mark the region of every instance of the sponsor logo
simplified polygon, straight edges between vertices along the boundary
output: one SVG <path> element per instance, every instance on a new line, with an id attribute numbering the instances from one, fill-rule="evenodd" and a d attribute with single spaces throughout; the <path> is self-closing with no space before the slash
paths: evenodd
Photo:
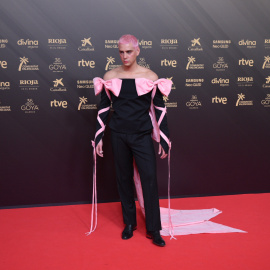
<path id="1" fill-rule="evenodd" d="M 214 96 L 216 97 L 212 97 L 212 103 L 223 104 L 227 104 L 227 98 L 225 97 L 220 97 Z"/>
<path id="2" fill-rule="evenodd" d="M 245 99 L 245 95 L 242 93 L 240 94 L 238 94 L 238 98 L 236 102 L 236 106 L 240 106 L 253 105 L 253 101 L 251 100 L 243 100 Z"/>
<path id="3" fill-rule="evenodd" d="M 10 90 L 10 82 L 6 82 L 0 81 L 0 90 Z"/>
<path id="4" fill-rule="evenodd" d="M 60 92 L 67 91 L 67 89 L 64 85 L 63 80 L 62 82 L 63 78 L 59 78 L 61 79 L 55 79 L 53 82 L 53 87 L 50 87 L 50 91 L 56 92 Z"/>
<path id="5" fill-rule="evenodd" d="M 152 48 L 152 41 L 146 41 L 142 39 L 143 40 L 139 41 L 139 46 L 143 49 L 148 49 Z"/>
<path id="6" fill-rule="evenodd" d="M 188 87 L 201 87 L 204 81 L 204 79 L 202 78 L 190 78 L 186 79 L 186 81 L 185 86 Z"/>
<path id="7" fill-rule="evenodd" d="M 200 42 L 200 38 L 195 39 L 195 37 L 192 41 L 191 39 L 191 46 L 188 47 L 188 50 L 191 51 L 203 51 L 203 49 Z"/>
<path id="8" fill-rule="evenodd" d="M 66 101 L 58 101 L 54 99 L 53 101 L 50 101 L 50 107 L 58 107 L 67 108 L 68 102 Z"/>
<path id="9" fill-rule="evenodd" d="M 218 84 L 218 85 L 223 87 L 228 86 L 229 86 L 230 79 L 225 79 L 221 78 L 217 79 L 219 78 L 213 78 L 211 81 L 211 83 L 215 85 Z"/>
<path id="10" fill-rule="evenodd" d="M 139 58 L 138 65 L 139 65 L 146 68 L 150 69 L 150 64 L 147 63 L 145 59 L 146 58 Z"/>
<path id="11" fill-rule="evenodd" d="M 241 60 L 240 58 L 238 62 L 241 67 L 241 65 L 244 66 L 248 66 L 253 67 L 254 65 L 254 60 L 252 59 L 246 59 L 242 58 Z"/>
<path id="12" fill-rule="evenodd" d="M 172 77 L 167 77 L 167 79 L 172 81 L 172 85 L 171 88 L 173 90 L 177 89 L 176 88 L 176 87 L 173 81 L 171 80 L 174 78 Z"/>
<path id="13" fill-rule="evenodd" d="M 265 107 L 270 107 L 270 94 L 267 94 L 265 99 L 263 100 L 261 100 L 261 104 Z"/>
<path id="14" fill-rule="evenodd" d="M 48 43 L 49 49 L 66 49 L 67 47 L 67 43 L 66 39 L 48 39 Z"/>
<path id="15" fill-rule="evenodd" d="M 114 65 L 115 59 L 116 58 L 111 57 L 107 57 L 107 63 L 105 67 L 105 70 L 109 70 L 122 66 L 120 65 Z"/>
<path id="16" fill-rule="evenodd" d="M 269 56 L 264 56 L 264 62 L 262 66 L 262 69 L 269 68 L 270 68 L 270 56 L 268 55 Z"/>
<path id="17" fill-rule="evenodd" d="M 254 77 L 238 77 L 237 80 L 237 85 L 240 87 L 246 87 L 253 86 L 254 79 L 252 78 Z"/>
<path id="18" fill-rule="evenodd" d="M 81 46 L 78 47 L 78 51 L 94 51 L 94 48 L 91 41 L 90 42 L 91 37 L 87 38 L 84 38 L 84 39 L 80 41 L 82 42 Z"/>
<path id="19" fill-rule="evenodd" d="M 20 46 L 25 46 L 30 49 L 33 49 L 38 48 L 38 40 L 33 40 L 25 39 L 27 40 L 21 39 L 17 41 L 17 44 Z"/>
<path id="20" fill-rule="evenodd" d="M 176 67 L 177 65 L 177 61 L 175 60 L 171 60 L 163 59 L 165 60 L 161 60 L 161 66 L 167 66 Z"/>
<path id="21" fill-rule="evenodd" d="M 269 76 L 265 78 L 266 80 L 265 84 L 262 85 L 263 88 L 270 88 L 270 76 Z"/>
<path id="22" fill-rule="evenodd" d="M 27 102 L 23 105 L 21 106 L 21 110 L 25 112 L 26 113 L 36 113 L 36 111 L 39 111 L 39 106 L 34 103 L 33 99 L 27 99 Z"/>
<path id="23" fill-rule="evenodd" d="M 83 97 L 79 97 L 79 101 L 78 110 L 86 110 L 93 109 L 97 109 L 97 104 L 87 104 L 87 98 Z"/>
<path id="24" fill-rule="evenodd" d="M 78 61 L 78 66 L 80 67 L 84 67 L 95 68 L 95 61 L 91 60 L 85 60 L 83 59 Z"/>
<path id="25" fill-rule="evenodd" d="M 61 59 L 59 58 L 55 58 L 55 60 L 52 65 L 51 63 L 49 66 L 49 70 L 53 71 L 54 72 L 62 72 L 67 69 L 65 64 L 63 64 Z"/>
<path id="26" fill-rule="evenodd" d="M 230 44 L 231 44 L 231 40 L 213 40 L 213 44 L 212 47 L 217 49 L 221 48 L 219 49 L 225 49 L 229 48 Z"/>
<path id="27" fill-rule="evenodd" d="M 11 106 L 2 106 L 1 104 L 1 100 L 0 102 L 0 112 L 9 111 L 11 111 Z"/>
<path id="28" fill-rule="evenodd" d="M 29 61 L 28 58 L 24 57 L 20 57 L 20 63 L 18 69 L 18 71 L 26 71 L 39 70 L 39 69 L 38 65 L 28 65 Z"/>
<path id="29" fill-rule="evenodd" d="M 186 102 L 186 106 L 190 109 L 199 109 L 202 105 L 201 101 L 198 100 L 197 95 L 192 95 L 191 99 L 190 100 Z"/>
<path id="30" fill-rule="evenodd" d="M 39 84 L 38 80 L 20 80 L 19 85 L 20 89 L 23 90 L 38 90 Z"/>
<path id="31" fill-rule="evenodd" d="M 188 62 L 186 66 L 186 70 L 193 69 L 204 69 L 204 64 L 193 64 L 196 62 L 196 58 L 192 56 L 188 57 Z"/>
<path id="32" fill-rule="evenodd" d="M 169 101 L 169 97 L 163 96 L 163 100 L 166 107 L 169 108 L 169 107 L 172 108 L 177 108 L 178 105 L 177 102 L 167 102 Z"/>
<path id="33" fill-rule="evenodd" d="M 7 67 L 7 61 L 3 60 L 0 60 L 0 67 L 4 69 L 8 68 Z"/>
<path id="34" fill-rule="evenodd" d="M 161 39 L 161 41 L 160 45 L 162 49 L 177 49 L 178 47 L 178 40 L 176 39 Z"/>
<path id="35" fill-rule="evenodd" d="M 105 48 L 109 49 L 113 48 L 114 49 L 118 49 L 118 40 L 105 40 Z"/>
<path id="36" fill-rule="evenodd" d="M 243 39 L 239 41 L 238 44 L 240 46 L 245 46 L 247 48 L 256 48 L 256 41 L 245 40 Z"/>
<path id="37" fill-rule="evenodd" d="M 265 49 L 270 49 L 270 39 L 265 39 L 264 41 L 264 45 Z"/>
<path id="38" fill-rule="evenodd" d="M 218 57 L 218 61 L 217 62 L 213 64 L 213 68 L 217 71 L 226 71 L 224 70 L 228 69 L 228 64 L 224 61 L 224 57 Z"/>
<path id="39" fill-rule="evenodd" d="M 0 49 L 2 49 L 6 48 L 8 41 L 8 39 L 0 39 Z"/>
<path id="40" fill-rule="evenodd" d="M 93 81 L 94 80 L 77 80 L 77 88 L 82 89 L 87 88 L 85 89 L 94 88 Z"/>

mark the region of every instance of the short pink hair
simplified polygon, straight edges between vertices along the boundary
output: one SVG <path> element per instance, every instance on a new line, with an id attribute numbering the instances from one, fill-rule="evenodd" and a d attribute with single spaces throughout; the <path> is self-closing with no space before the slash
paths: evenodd
<path id="1" fill-rule="evenodd" d="M 139 47 L 139 43 L 138 40 L 135 36 L 128 34 L 121 36 L 118 42 L 118 47 L 120 43 L 121 44 L 127 44 L 131 43 L 134 47 L 135 48 Z"/>

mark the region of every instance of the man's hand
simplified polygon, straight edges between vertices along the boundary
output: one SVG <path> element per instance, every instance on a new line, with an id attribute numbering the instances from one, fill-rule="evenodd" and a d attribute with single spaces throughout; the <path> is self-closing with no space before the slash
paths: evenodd
<path id="1" fill-rule="evenodd" d="M 101 157 L 103 157 L 103 152 L 102 147 L 103 149 L 103 143 L 102 138 L 96 147 L 96 153 Z"/>
<path id="2" fill-rule="evenodd" d="M 158 154 L 161 154 L 160 158 L 162 159 L 166 158 L 168 154 L 167 155 L 161 145 L 160 143 L 159 145 L 159 150 Z"/>

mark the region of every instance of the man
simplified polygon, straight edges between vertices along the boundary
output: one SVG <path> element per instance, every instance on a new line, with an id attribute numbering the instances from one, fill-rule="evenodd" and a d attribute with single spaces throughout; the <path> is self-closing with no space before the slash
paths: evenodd
<path id="1" fill-rule="evenodd" d="M 114 109 L 113 115 L 110 121 L 111 135 L 111 139 L 114 157 L 117 179 L 117 184 L 122 206 L 123 216 L 125 227 L 122 233 L 122 239 L 130 239 L 133 235 L 133 231 L 137 229 L 136 214 L 136 208 L 134 199 L 133 182 L 133 161 L 134 159 L 140 176 L 144 202 L 147 234 L 147 238 L 153 239 L 153 243 L 159 246 L 165 246 L 165 242 L 160 235 L 161 225 L 158 193 L 156 173 L 156 162 L 155 153 L 151 136 L 153 129 L 152 121 L 149 112 L 152 100 L 156 108 L 155 113 L 156 118 L 160 123 L 159 127 L 161 135 L 160 139 L 161 159 L 166 158 L 170 146 L 169 139 L 163 96 L 159 89 L 159 83 L 166 81 L 165 79 L 158 80 L 158 76 L 151 70 L 138 65 L 136 59 L 140 52 L 137 39 L 131 35 L 124 35 L 119 40 L 118 44 L 120 57 L 123 65 L 105 73 L 103 80 L 100 78 L 94 78 L 95 92 L 101 91 L 101 101 L 99 107 L 97 126 L 97 132 L 95 138 L 96 153 L 103 158 L 103 143 L 102 139 L 109 112 L 111 102 Z M 103 90 L 97 90 L 98 84 L 102 84 Z"/>

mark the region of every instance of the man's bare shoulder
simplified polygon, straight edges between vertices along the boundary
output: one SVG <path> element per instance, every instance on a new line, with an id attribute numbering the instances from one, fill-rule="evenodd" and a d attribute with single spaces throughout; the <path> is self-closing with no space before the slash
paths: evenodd
<path id="1" fill-rule="evenodd" d="M 118 68 L 115 68 L 106 72 L 103 77 L 104 80 L 108 80 L 116 78 L 120 77 L 119 76 L 120 71 L 121 73 L 121 67 L 116 67 Z"/>
<path id="2" fill-rule="evenodd" d="M 149 69 L 145 68 L 145 76 L 143 76 L 147 79 L 154 81 L 158 80 L 158 75 L 156 73 Z"/>

